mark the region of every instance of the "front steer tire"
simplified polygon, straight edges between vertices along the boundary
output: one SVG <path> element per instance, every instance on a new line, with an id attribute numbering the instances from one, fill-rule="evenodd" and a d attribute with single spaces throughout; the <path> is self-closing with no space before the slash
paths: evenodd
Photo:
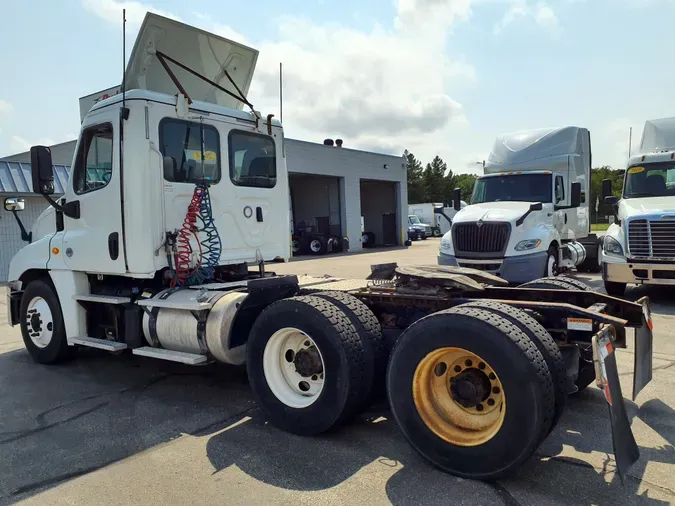
<path id="1" fill-rule="evenodd" d="M 301 296 L 278 301 L 267 307 L 254 322 L 247 342 L 247 368 L 249 381 L 255 398 L 273 425 L 285 431 L 304 436 L 319 434 L 347 421 L 357 414 L 366 404 L 371 388 L 373 372 L 373 359 L 370 348 L 359 334 L 347 315 L 336 305 L 323 298 L 311 296 Z M 264 355 L 266 347 L 275 333 L 289 328 L 298 330 L 311 337 L 319 351 L 323 365 L 323 387 L 313 402 L 305 407 L 292 407 L 275 395 L 267 381 L 274 381 L 265 374 Z"/>
<path id="2" fill-rule="evenodd" d="M 51 283 L 47 280 L 39 279 L 29 283 L 23 293 L 20 305 L 20 326 L 23 340 L 27 350 L 35 362 L 43 364 L 57 364 L 71 359 L 75 354 L 77 348 L 68 346 L 63 318 L 59 300 Z M 35 333 L 30 324 L 31 315 L 28 314 L 30 303 L 37 299 L 42 299 L 46 304 L 51 314 L 51 338 L 46 346 L 42 347 L 36 345 L 30 335 Z"/>
<path id="3" fill-rule="evenodd" d="M 415 322 L 401 335 L 392 353 L 387 375 L 387 390 L 393 415 L 407 440 L 424 458 L 443 471 L 465 478 L 487 480 L 499 479 L 513 472 L 529 458 L 538 446 L 542 435 L 548 432 L 554 416 L 554 388 L 552 379 L 544 358 L 530 338 L 516 326 L 498 314 L 475 308 L 458 308 L 432 314 Z M 438 425 L 428 425 L 421 416 L 429 417 L 429 409 L 417 407 L 426 381 L 414 381 L 421 378 L 433 384 L 456 368 L 428 361 L 439 353 L 456 349 L 473 354 L 482 359 L 493 369 L 503 389 L 504 401 L 502 422 L 496 431 L 471 445 L 449 432 L 439 431 Z M 424 376 L 418 375 L 421 367 L 429 363 L 434 367 Z M 448 401 L 447 395 L 441 400 L 442 390 L 434 390 L 440 393 L 438 398 L 425 406 L 438 406 L 437 401 Z M 473 431 L 464 429 L 462 437 L 473 438 Z"/>

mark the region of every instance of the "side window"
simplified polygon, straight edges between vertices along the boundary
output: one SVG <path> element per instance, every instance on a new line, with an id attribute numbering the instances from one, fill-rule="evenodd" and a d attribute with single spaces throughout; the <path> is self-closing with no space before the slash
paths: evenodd
<path id="1" fill-rule="evenodd" d="M 198 122 L 191 122 L 170 118 L 165 118 L 160 122 L 159 129 L 160 151 L 164 159 L 164 179 L 171 182 L 188 183 L 195 184 L 205 182 L 212 184 L 218 183 L 221 179 L 220 142 L 218 131 L 215 127 Z"/>
<path id="2" fill-rule="evenodd" d="M 564 191 L 564 187 L 563 178 L 560 176 L 556 176 L 555 185 L 555 202 L 557 203 L 565 199 Z"/>
<path id="3" fill-rule="evenodd" d="M 275 145 L 272 137 L 238 130 L 231 130 L 228 137 L 230 177 L 233 183 L 238 186 L 273 188 L 276 184 L 276 154 Z"/>
<path id="4" fill-rule="evenodd" d="M 79 145 L 73 175 L 73 188 L 76 194 L 80 195 L 103 188 L 109 183 L 112 176 L 113 148 L 113 126 L 109 123 L 91 127 L 83 131 Z"/>

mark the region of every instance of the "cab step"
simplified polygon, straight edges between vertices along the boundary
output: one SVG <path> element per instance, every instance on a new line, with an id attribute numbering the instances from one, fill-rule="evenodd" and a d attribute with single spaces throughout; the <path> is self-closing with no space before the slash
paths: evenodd
<path id="1" fill-rule="evenodd" d="M 189 365 L 196 365 L 208 363 L 208 358 L 202 355 L 183 352 L 145 346 L 131 350 L 133 354 L 152 358 L 170 361 L 177 362 Z"/>
<path id="2" fill-rule="evenodd" d="M 131 302 L 131 298 L 127 297 L 109 295 L 91 294 L 78 294 L 73 296 L 73 299 L 77 301 L 90 302 L 113 304 L 126 304 Z"/>
<path id="3" fill-rule="evenodd" d="M 74 344 L 89 347 L 110 351 L 121 351 L 127 349 L 127 345 L 124 343 L 102 339 L 87 337 L 75 337 L 73 338 L 68 338 L 68 344 L 72 345 Z"/>

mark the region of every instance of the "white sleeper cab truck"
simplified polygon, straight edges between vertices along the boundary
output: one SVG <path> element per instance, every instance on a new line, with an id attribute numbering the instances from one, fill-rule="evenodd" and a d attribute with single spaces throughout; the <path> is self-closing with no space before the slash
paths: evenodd
<path id="1" fill-rule="evenodd" d="M 624 177 L 623 191 L 620 200 L 612 195 L 611 180 L 603 180 L 603 201 L 615 218 L 614 222 L 608 229 L 604 238 L 602 256 L 602 275 L 607 293 L 622 297 L 628 284 L 675 285 L 675 118 L 665 118 L 645 122 L 639 153 L 630 158 Z"/>
<path id="2" fill-rule="evenodd" d="M 156 15 L 147 14 L 139 33 L 120 93 L 95 103 L 84 117 L 65 194 L 56 200 L 50 150 L 40 146 L 31 148 L 32 191 L 44 196 L 52 207 L 24 237 L 28 243 L 11 261 L 8 301 L 9 323 L 20 328 L 26 348 L 36 362 L 50 364 L 71 360 L 81 347 L 92 347 L 121 356 L 166 360 L 192 365 L 212 363 L 246 365 L 251 390 L 267 422 L 286 431 L 310 437 L 353 419 L 386 394 L 396 424 L 413 447 L 436 467 L 465 478 L 493 480 L 517 470 L 551 432 L 564 412 L 567 396 L 596 383 L 607 395 L 618 471 L 622 477 L 640 455 L 627 418 L 616 365 L 610 358 L 615 348 L 625 347 L 625 325 L 636 329 L 634 398 L 651 379 L 652 334 L 648 298 L 633 302 L 610 298 L 572 280 L 540 280 L 544 289 L 509 287 L 503 279 L 479 270 L 455 267 L 376 265 L 367 280 L 273 274 L 265 269 L 266 263 L 290 257 L 289 192 L 282 126 L 270 116 L 259 115 L 245 98 L 258 52 L 217 36 Z M 573 206 L 574 188 L 567 186 L 554 205 L 545 190 L 535 196 L 539 206 Z M 23 205 L 19 198 L 8 198 L 4 208 L 17 213 Z M 562 329 L 568 315 L 574 317 L 576 328 Z M 538 322 L 524 311 L 535 307 L 541 318 Z M 586 354 L 596 356 L 598 375 Z M 544 239 L 531 233 L 518 241 Z M 545 183 L 556 175 L 541 173 Z"/>
<path id="3" fill-rule="evenodd" d="M 595 235 L 590 233 L 588 191 L 590 180 L 591 156 L 590 133 L 587 129 L 569 126 L 506 134 L 498 136 L 484 170 L 484 175 L 476 180 L 470 205 L 460 211 L 458 188 L 454 192 L 455 209 L 459 211 L 453 218 L 451 230 L 443 236 L 438 257 L 438 265 L 449 265 L 479 269 L 497 275 L 511 283 L 525 283 L 540 277 L 551 277 L 574 268 L 587 271 L 599 271 L 598 254 L 600 245 Z"/>

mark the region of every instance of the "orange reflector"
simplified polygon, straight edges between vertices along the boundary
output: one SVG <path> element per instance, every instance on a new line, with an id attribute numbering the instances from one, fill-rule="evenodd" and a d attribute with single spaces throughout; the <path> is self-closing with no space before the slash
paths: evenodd
<path id="1" fill-rule="evenodd" d="M 52 253 L 52 254 L 56 255 L 59 254 L 60 250 L 57 248 L 55 247 L 51 249 Z"/>
<path id="2" fill-rule="evenodd" d="M 518 171 L 517 174 L 522 174 L 523 172 L 522 171 Z"/>

